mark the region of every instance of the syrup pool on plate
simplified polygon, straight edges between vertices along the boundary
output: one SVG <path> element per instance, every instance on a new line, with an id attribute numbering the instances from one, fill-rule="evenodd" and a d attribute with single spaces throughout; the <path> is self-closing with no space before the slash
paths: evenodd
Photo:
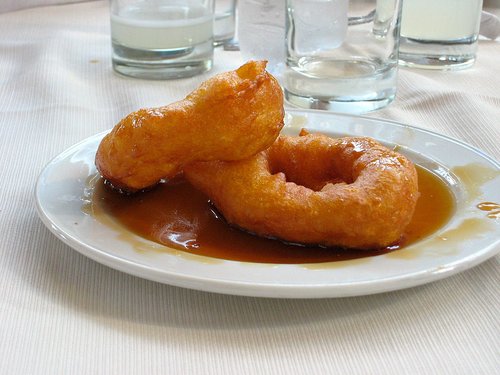
<path id="1" fill-rule="evenodd" d="M 119 194 L 108 188 L 101 179 L 95 185 L 92 203 L 94 208 L 94 216 L 105 215 L 112 217 L 125 229 L 147 239 L 175 249 L 209 257 L 249 262 L 289 264 L 329 262 L 368 257 L 395 251 L 428 236 L 441 227 L 449 220 L 454 208 L 454 202 L 452 194 L 441 179 L 425 169 L 418 167 L 420 197 L 412 220 L 401 242 L 397 245 L 373 251 L 290 245 L 276 240 L 258 237 L 229 226 L 211 205 L 206 197 L 185 181 L 159 185 L 151 191 L 128 196 Z"/>

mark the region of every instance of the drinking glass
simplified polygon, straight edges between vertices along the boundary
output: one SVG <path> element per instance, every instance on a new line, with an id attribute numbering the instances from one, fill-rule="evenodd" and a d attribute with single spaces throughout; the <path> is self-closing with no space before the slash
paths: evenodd
<path id="1" fill-rule="evenodd" d="M 234 37 L 235 33 L 236 13 L 236 0 L 215 0 L 214 32 L 215 45 L 221 45 L 230 40 Z"/>
<path id="2" fill-rule="evenodd" d="M 393 101 L 396 92 L 401 4 L 401 0 L 287 0 L 286 41 L 287 56 L 284 77 L 285 96 L 288 102 L 299 107 L 319 109 L 351 113 L 363 113 L 381 108 Z"/>
<path id="3" fill-rule="evenodd" d="M 266 70 L 277 77 L 285 61 L 285 17 L 286 9 L 285 0 L 238 0 L 238 39 L 241 55 L 244 60 L 268 60 Z"/>
<path id="4" fill-rule="evenodd" d="M 401 40 L 399 57 L 401 65 L 420 68 L 450 70 L 470 67 L 475 61 L 482 6 L 482 0 L 404 0 L 402 11 Z"/>
<path id="5" fill-rule="evenodd" d="M 151 79 L 167 79 L 188 77 L 207 71 L 212 67 L 213 53 L 213 0 L 111 0 L 111 34 L 113 51 L 112 60 L 114 70 L 124 75 L 140 78 Z"/>

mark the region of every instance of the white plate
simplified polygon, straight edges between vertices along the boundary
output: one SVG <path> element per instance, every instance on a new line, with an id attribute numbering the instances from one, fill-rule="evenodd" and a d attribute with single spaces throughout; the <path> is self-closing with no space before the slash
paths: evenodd
<path id="1" fill-rule="evenodd" d="M 153 243 L 127 232 L 110 221 L 109 225 L 85 212 L 88 205 L 88 182 L 96 173 L 94 162 L 95 151 L 104 134 L 95 135 L 68 149 L 49 163 L 40 175 L 36 188 L 37 207 L 41 219 L 54 234 L 67 244 L 81 253 L 101 263 L 124 272 L 163 283 L 200 290 L 239 295 L 294 298 L 338 297 L 370 294 L 412 287 L 446 277 L 471 267 L 498 253 L 500 249 L 500 219 L 487 218 L 487 212 L 479 210 L 475 205 L 485 201 L 500 202 L 500 165 L 477 149 L 455 140 L 424 130 L 388 121 L 322 112 L 288 110 L 284 133 L 297 134 L 301 127 L 335 136 L 344 135 L 369 136 L 398 149 L 419 164 L 442 176 L 449 185 L 457 201 L 456 211 L 446 226 L 426 239 L 398 251 L 384 255 L 348 261 L 299 265 L 249 263 L 216 259 L 189 254 Z"/>

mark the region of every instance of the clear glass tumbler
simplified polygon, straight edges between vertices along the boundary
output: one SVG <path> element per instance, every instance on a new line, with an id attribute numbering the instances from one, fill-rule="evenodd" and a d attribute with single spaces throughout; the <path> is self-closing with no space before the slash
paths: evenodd
<path id="1" fill-rule="evenodd" d="M 214 21 L 213 6 L 213 0 L 111 0 L 111 33 L 113 54 L 112 59 L 114 70 L 121 74 L 138 78 L 153 79 L 169 79 L 193 76 L 209 70 L 212 66 L 213 56 L 213 25 Z"/>
<path id="2" fill-rule="evenodd" d="M 470 67 L 475 62 L 482 6 L 482 0 L 404 0 L 401 25 L 401 39 L 399 56 L 401 65 L 412 67 L 431 69 L 452 70 Z"/>
<path id="3" fill-rule="evenodd" d="M 234 37 L 235 33 L 236 21 L 236 0 L 215 0 L 214 35 L 215 45 L 221 45 L 230 40 Z"/>
<path id="4" fill-rule="evenodd" d="M 287 56 L 284 77 L 285 96 L 288 102 L 299 107 L 321 109 L 349 113 L 363 113 L 384 107 L 394 100 L 396 93 L 401 5 L 401 0 L 287 0 L 286 41 Z"/>

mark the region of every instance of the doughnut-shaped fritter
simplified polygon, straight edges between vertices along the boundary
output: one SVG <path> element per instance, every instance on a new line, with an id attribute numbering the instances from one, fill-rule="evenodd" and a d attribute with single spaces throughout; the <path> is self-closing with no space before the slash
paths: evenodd
<path id="1" fill-rule="evenodd" d="M 233 71 L 219 74 L 207 80 L 197 89 L 182 100 L 160 108 L 142 109 L 132 113 L 119 122 L 100 144 L 96 156 L 96 165 L 101 175 L 115 187 L 125 191 L 132 192 L 153 186 L 162 179 L 169 179 L 182 172 L 184 165 L 196 161 L 225 160 L 240 160 L 251 156 L 269 147 L 276 139 L 283 125 L 284 114 L 282 89 L 276 79 L 265 71 L 266 61 L 252 61 Z"/>
<path id="2" fill-rule="evenodd" d="M 270 148 L 247 159 L 233 162 L 217 161 L 193 163 L 185 167 L 185 177 L 198 189 L 205 193 L 229 223 L 258 235 L 280 239 L 287 242 L 365 249 L 383 248 L 399 241 L 413 214 L 418 196 L 417 174 L 414 165 L 405 157 L 368 138 L 355 138 L 351 137 L 335 139 L 320 134 L 311 134 L 298 137 L 280 136 Z"/>

